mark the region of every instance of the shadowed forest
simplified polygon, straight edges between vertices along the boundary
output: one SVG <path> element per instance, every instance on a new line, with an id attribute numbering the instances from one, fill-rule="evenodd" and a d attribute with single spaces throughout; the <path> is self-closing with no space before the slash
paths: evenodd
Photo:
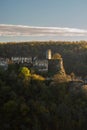
<path id="1" fill-rule="evenodd" d="M 47 80 L 45 76 L 44 78 L 43 76 L 31 71 L 29 68 L 25 67 L 21 67 L 16 64 L 12 64 L 14 65 L 9 65 L 7 70 L 0 68 L 0 130 L 86 130 L 87 128 L 87 85 L 83 85 L 79 86 L 78 84 L 74 86 L 68 79 L 68 77 L 61 77 L 58 75 L 54 75 L 51 79 Z M 47 42 L 42 42 L 8 43 L 1 43 L 0 46 L 0 56 L 2 57 L 9 58 L 13 56 L 27 56 L 25 57 L 32 56 L 32 57 L 36 56 L 41 59 L 45 59 L 46 57 L 46 53 L 45 55 L 46 50 L 51 49 L 53 53 L 57 52 L 61 54 L 63 58 L 64 63 L 64 67 L 66 71 L 67 74 L 74 73 L 76 74 L 74 75 L 85 77 L 87 74 L 87 42 L 83 41 L 79 42 L 56 42 L 51 41 Z"/>

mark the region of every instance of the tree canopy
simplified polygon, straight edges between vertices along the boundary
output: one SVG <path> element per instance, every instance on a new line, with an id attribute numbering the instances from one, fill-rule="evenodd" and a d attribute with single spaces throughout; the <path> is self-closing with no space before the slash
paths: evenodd
<path id="1" fill-rule="evenodd" d="M 30 70 L 26 67 L 21 67 L 19 70 L 19 77 L 28 77 L 32 74 L 30 74 Z"/>
<path id="2" fill-rule="evenodd" d="M 53 59 L 61 59 L 62 58 L 60 54 L 59 53 L 55 53 L 52 58 Z"/>

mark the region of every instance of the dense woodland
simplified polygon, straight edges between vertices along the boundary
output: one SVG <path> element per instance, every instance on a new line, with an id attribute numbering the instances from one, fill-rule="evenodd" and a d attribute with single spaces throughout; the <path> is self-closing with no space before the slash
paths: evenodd
<path id="1" fill-rule="evenodd" d="M 20 65 L 16 64 L 10 64 L 7 70 L 0 68 L 0 130 L 86 130 L 87 128 L 87 85 L 81 87 L 75 86 L 74 87 L 68 79 L 68 77 L 61 76 L 57 74 L 52 77 L 51 79 L 47 80 L 46 77 L 42 77 L 42 76 L 37 74 L 30 69 L 26 67 L 20 67 Z M 12 56 L 36 56 L 39 58 L 45 58 L 45 53 L 47 49 L 51 49 L 53 53 L 57 52 L 61 54 L 63 58 L 66 71 L 69 75 L 72 71 L 73 72 L 77 75 L 86 76 L 87 74 L 87 43 L 83 41 L 81 42 L 55 42 L 49 41 L 51 42 L 44 42 L 14 43 L 10 43 L 0 44 L 0 53 L 1 57 L 9 58 Z"/>
<path id="2" fill-rule="evenodd" d="M 15 43 L 17 42 L 9 43 L 1 43 L 0 46 L 0 55 L 1 57 L 5 57 L 8 58 L 6 57 L 18 56 L 22 57 L 22 56 L 26 57 L 30 56 L 34 57 L 34 56 L 42 59 L 44 58 L 45 60 L 46 56 L 46 51 L 49 49 L 51 49 L 53 54 L 56 53 L 60 53 L 62 55 L 64 63 L 64 66 L 67 74 L 69 74 L 73 72 L 78 76 L 86 76 L 87 74 L 87 42 L 85 41 L 75 42 L 71 42 L 55 41 L 50 41 L 48 42 L 27 42 Z"/>
<path id="3" fill-rule="evenodd" d="M 0 69 L 0 130 L 86 130 L 87 128 L 87 86 L 83 87 L 79 89 L 81 91 L 70 91 L 70 83 L 66 80 L 57 76 L 52 80 L 48 81 L 43 77 L 39 75 L 30 72 L 30 70 L 26 67 L 21 67 L 12 65 L 8 67 L 8 70 L 4 70 Z"/>

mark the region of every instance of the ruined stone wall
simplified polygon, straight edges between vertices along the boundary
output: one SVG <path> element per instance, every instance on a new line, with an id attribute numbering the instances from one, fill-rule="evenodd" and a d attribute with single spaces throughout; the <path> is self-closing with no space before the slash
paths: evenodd
<path id="1" fill-rule="evenodd" d="M 52 74 L 52 75 L 60 73 L 64 75 L 65 75 L 65 70 L 63 66 L 63 62 L 62 58 L 60 59 L 49 59 L 48 62 L 48 73 Z"/>

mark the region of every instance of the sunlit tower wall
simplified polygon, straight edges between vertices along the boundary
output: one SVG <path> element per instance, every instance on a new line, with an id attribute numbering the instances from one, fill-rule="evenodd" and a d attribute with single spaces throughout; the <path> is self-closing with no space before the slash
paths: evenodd
<path id="1" fill-rule="evenodd" d="M 51 57 L 52 54 L 50 48 L 48 51 L 47 49 L 46 55 L 46 59 L 51 59 L 52 55 Z"/>

